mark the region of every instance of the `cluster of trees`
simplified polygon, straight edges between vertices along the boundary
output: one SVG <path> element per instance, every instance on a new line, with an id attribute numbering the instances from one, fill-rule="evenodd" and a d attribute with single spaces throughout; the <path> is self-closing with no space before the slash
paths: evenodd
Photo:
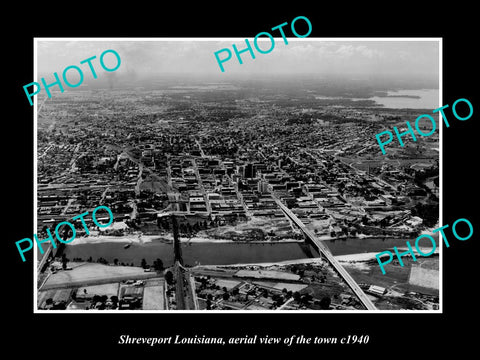
<path id="1" fill-rule="evenodd" d="M 166 271 L 164 275 L 165 281 L 166 281 L 168 285 L 173 285 L 174 281 L 174 277 L 172 272 L 170 271 Z"/>
<path id="2" fill-rule="evenodd" d="M 426 204 L 418 203 L 411 209 L 411 213 L 413 216 L 417 216 L 423 219 L 423 224 L 428 227 L 433 226 L 437 223 L 439 216 L 439 209 L 437 203 L 430 204 Z"/>
<path id="3" fill-rule="evenodd" d="M 238 214 L 236 217 L 227 217 L 223 218 L 216 217 L 215 219 L 207 221 L 208 220 L 200 220 L 194 223 L 193 225 L 188 222 L 180 222 L 178 226 L 179 233 L 184 234 L 195 234 L 199 231 L 221 226 L 228 224 L 229 225 L 236 225 L 241 218 Z M 171 231 L 172 227 L 170 219 L 157 219 L 157 224 L 158 228 L 162 230 L 167 232 Z"/>
<path id="4" fill-rule="evenodd" d="M 304 276 L 305 270 L 312 270 L 311 265 L 307 268 L 307 266 L 302 264 L 295 264 L 290 267 L 290 271 L 293 273 L 298 275 L 302 277 Z"/>
<path id="5" fill-rule="evenodd" d="M 94 295 L 91 300 L 90 304 L 90 308 L 95 309 L 101 310 L 108 309 L 115 309 L 119 306 L 119 301 L 118 297 L 114 295 L 110 297 L 110 301 L 107 300 L 109 299 L 107 295 Z M 73 293 L 72 298 L 74 300 L 76 300 L 76 293 Z"/>
<path id="6" fill-rule="evenodd" d="M 204 229 L 208 229 L 209 226 L 206 220 L 204 221 L 198 221 L 192 225 L 189 222 L 185 223 L 181 222 L 179 225 L 179 232 L 184 234 L 189 233 L 195 233 L 199 231 Z M 171 231 L 171 224 L 170 219 L 157 219 L 157 225 L 161 230 L 166 231 Z"/>
<path id="7" fill-rule="evenodd" d="M 285 301 L 287 299 L 288 299 L 287 294 L 289 293 L 284 293 L 284 296 L 277 294 L 273 294 L 271 297 L 274 302 L 274 307 L 278 307 L 282 305 Z"/>
<path id="8" fill-rule="evenodd" d="M 96 262 L 93 259 L 91 255 L 86 261 L 90 263 L 94 262 L 103 264 L 108 265 L 109 261 L 102 257 L 97 258 Z M 66 264 L 71 260 L 67 258 L 65 254 L 62 254 L 61 257 L 62 266 L 65 270 L 66 268 Z M 85 260 L 80 257 L 76 257 L 71 261 L 76 262 L 84 262 Z M 131 264 L 126 264 L 122 262 L 121 265 L 126 266 L 134 266 L 132 262 Z M 118 259 L 114 259 L 114 264 L 118 266 Z"/>
<path id="9" fill-rule="evenodd" d="M 64 310 L 66 309 L 66 305 L 65 301 L 55 302 L 54 303 L 53 298 L 48 298 L 45 302 L 45 309 L 60 310 Z"/>
<path id="10" fill-rule="evenodd" d="M 298 292 L 294 292 L 293 295 L 294 300 L 302 305 L 306 306 L 310 304 L 313 300 L 313 296 L 312 295 L 307 293 L 302 295 Z M 315 304 L 319 305 L 321 309 L 325 309 L 323 310 L 329 309 L 330 303 L 330 298 L 326 296 L 319 300 L 321 301 L 315 300 Z"/>
<path id="11" fill-rule="evenodd" d="M 164 265 L 162 260 L 159 258 L 157 258 L 153 263 L 152 267 L 157 271 L 161 271 L 164 269 Z M 141 261 L 141 267 L 144 269 L 150 268 L 145 259 L 144 257 Z"/>
<path id="12" fill-rule="evenodd" d="M 102 257 L 99 257 L 96 262 L 99 263 L 107 265 L 110 263 L 104 258 Z"/>
<path id="13" fill-rule="evenodd" d="M 164 269 L 163 261 L 158 258 L 153 262 L 152 266 L 155 270 L 160 271 Z M 133 262 L 128 263 L 124 262 L 120 262 L 119 259 L 115 258 L 112 263 L 116 266 L 135 266 Z M 95 262 L 107 265 L 109 264 L 109 261 L 102 257 L 99 257 Z M 146 269 L 151 267 L 147 264 L 145 259 L 141 259 L 141 267 L 145 269 Z M 81 262 L 85 261 L 81 257 L 77 257 L 72 260 L 74 261 Z M 65 256 L 66 255 L 62 255 L 62 263 L 65 263 L 69 261 Z M 90 256 L 87 260 L 87 262 L 94 262 L 93 258 Z"/>
<path id="14" fill-rule="evenodd" d="M 326 296 L 320 300 L 319 304 L 322 310 L 328 310 L 330 307 L 331 301 L 330 297 Z"/>
<path id="15" fill-rule="evenodd" d="M 116 257 L 114 260 L 114 265 L 119 266 L 117 265 L 124 266 L 132 266 L 133 268 L 134 264 L 132 261 L 131 263 L 119 262 L 119 261 Z"/>

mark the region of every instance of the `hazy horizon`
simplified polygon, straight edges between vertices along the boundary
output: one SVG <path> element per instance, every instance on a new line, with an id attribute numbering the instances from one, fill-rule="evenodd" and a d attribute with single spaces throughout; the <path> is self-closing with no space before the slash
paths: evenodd
<path id="1" fill-rule="evenodd" d="M 248 52 L 242 53 L 243 65 L 239 64 L 234 53 L 231 59 L 223 64 L 226 72 L 221 72 L 213 53 L 223 48 L 229 48 L 233 53 L 232 44 L 236 44 L 240 50 L 245 48 L 244 38 L 239 38 L 224 40 L 168 40 L 148 41 L 134 40 L 122 41 L 114 39 L 110 41 L 78 40 L 60 40 L 54 41 L 37 38 L 38 78 L 45 76 L 53 82 L 53 72 L 57 72 L 60 76 L 64 68 L 70 65 L 77 65 L 84 71 L 84 83 L 108 81 L 127 81 L 132 83 L 165 78 L 196 81 L 223 82 L 242 80 L 279 80 L 294 77 L 301 81 L 335 80 L 402 83 L 415 82 L 411 86 L 417 87 L 426 84 L 432 87 L 438 87 L 440 67 L 440 46 L 437 40 L 420 41 L 410 40 L 371 41 L 292 39 L 288 38 L 289 45 L 285 45 L 282 38 L 275 38 L 275 47 L 269 54 L 260 54 L 254 49 L 256 58 L 252 59 Z M 117 51 L 121 58 L 122 62 L 118 70 L 109 73 L 104 71 L 99 64 L 100 53 L 109 49 Z M 92 62 L 99 77 L 94 80 L 87 64 L 80 65 L 80 61 L 95 55 L 98 57 Z M 75 71 L 70 71 L 71 82 L 75 81 Z"/>

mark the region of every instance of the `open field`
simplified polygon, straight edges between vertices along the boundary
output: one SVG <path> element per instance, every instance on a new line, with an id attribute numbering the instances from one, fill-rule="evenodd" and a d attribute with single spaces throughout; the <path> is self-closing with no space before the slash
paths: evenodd
<path id="1" fill-rule="evenodd" d="M 434 289 L 439 289 L 439 270 L 429 269 L 417 266 L 412 266 L 409 279 L 409 284 Z"/>
<path id="2" fill-rule="evenodd" d="M 86 264 L 67 271 L 61 271 L 50 276 L 43 286 L 41 290 L 65 287 L 76 287 L 99 284 L 119 282 L 128 279 L 144 279 L 159 276 L 153 272 L 145 273 L 141 267 L 119 266 L 111 266 L 95 263 L 84 263 Z"/>
<path id="3" fill-rule="evenodd" d="M 143 310 L 165 310 L 166 308 L 164 293 L 165 291 L 165 283 L 163 279 L 153 279 L 145 281 L 143 296 Z"/>

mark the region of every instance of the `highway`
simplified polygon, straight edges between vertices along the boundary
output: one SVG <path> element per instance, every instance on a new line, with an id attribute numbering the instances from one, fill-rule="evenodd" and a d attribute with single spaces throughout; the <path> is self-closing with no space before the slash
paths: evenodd
<path id="1" fill-rule="evenodd" d="M 179 310 L 189 310 L 186 306 L 186 301 L 184 283 L 184 277 L 180 263 L 176 260 L 174 267 L 174 275 L 176 283 L 175 287 L 176 309 Z"/>
<path id="2" fill-rule="evenodd" d="M 279 206 L 284 212 L 310 239 L 317 248 L 327 259 L 330 263 L 340 275 L 346 282 L 355 294 L 365 307 L 369 310 L 377 310 L 375 306 L 368 297 L 345 269 L 341 265 L 335 258 L 330 251 L 321 241 L 317 240 L 315 235 L 309 230 L 305 226 L 292 211 L 281 202 L 282 201 L 274 196 L 273 197 Z"/>

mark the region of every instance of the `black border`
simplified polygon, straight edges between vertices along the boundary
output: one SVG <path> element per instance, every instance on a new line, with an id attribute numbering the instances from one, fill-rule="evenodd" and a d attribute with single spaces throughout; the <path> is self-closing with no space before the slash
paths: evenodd
<path id="1" fill-rule="evenodd" d="M 33 314 L 33 290 L 32 255 L 23 264 L 13 242 L 33 234 L 33 155 L 33 110 L 26 101 L 22 86 L 33 80 L 33 37 L 253 37 L 258 33 L 301 15 L 309 18 L 313 26 L 311 37 L 443 37 L 443 64 L 444 104 L 452 104 L 457 98 L 468 98 L 474 106 L 474 116 L 466 122 L 451 120 L 451 127 L 443 130 L 443 224 L 451 224 L 460 217 L 468 218 L 478 229 L 478 216 L 472 206 L 478 198 L 474 185 L 476 171 L 475 130 L 479 108 L 478 95 L 474 91 L 474 80 L 478 79 L 476 48 L 474 8 L 452 5 L 447 11 L 440 6 L 424 10 L 404 2 L 376 6 L 365 3 L 341 4 L 327 7 L 322 3 L 295 9 L 291 5 L 273 5 L 264 12 L 243 3 L 212 5 L 203 4 L 198 10 L 185 3 L 177 11 L 160 4 L 111 4 L 102 11 L 98 5 L 66 9 L 24 9 L 17 28 L 4 29 L 9 53 L 7 57 L 7 85 L 4 92 L 7 128 L 3 143 L 7 200 L 4 204 L 6 230 L 4 256 L 7 260 L 4 277 L 6 305 L 3 310 L 12 320 L 2 322 L 8 334 L 8 346 L 18 350 L 28 344 L 37 354 L 59 356 L 74 353 L 113 355 L 165 354 L 171 351 L 178 355 L 185 350 L 196 356 L 207 352 L 210 356 L 235 354 L 256 357 L 259 351 L 290 356 L 300 354 L 314 356 L 349 353 L 382 356 L 399 353 L 405 356 L 428 354 L 460 344 L 463 353 L 474 345 L 474 331 L 466 326 L 476 311 L 475 280 L 473 266 L 478 248 L 478 230 L 470 240 L 463 242 L 452 240 L 450 248 L 444 250 L 444 314 L 438 314 L 189 314 Z M 299 346 L 289 348 L 282 346 L 184 346 L 156 347 L 116 345 L 120 334 L 149 337 L 168 336 L 176 334 L 222 336 L 266 335 L 283 337 L 293 335 L 340 337 L 352 334 L 368 334 L 370 338 L 368 345 Z"/>

